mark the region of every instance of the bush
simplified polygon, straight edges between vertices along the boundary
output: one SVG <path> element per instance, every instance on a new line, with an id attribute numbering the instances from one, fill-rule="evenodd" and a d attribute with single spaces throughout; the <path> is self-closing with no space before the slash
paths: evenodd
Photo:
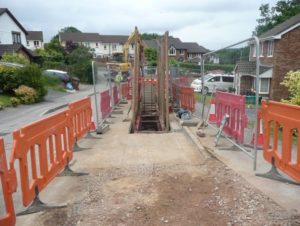
<path id="1" fill-rule="evenodd" d="M 30 63 L 29 61 L 24 55 L 16 53 L 4 53 L 1 59 L 1 61 L 15 63 L 23 64 L 26 65 Z"/>
<path id="2" fill-rule="evenodd" d="M 70 65 L 70 69 L 71 75 L 79 78 L 81 82 L 92 84 L 93 83 L 93 79 L 92 70 L 91 62 L 87 61 L 88 62 L 84 62 L 80 64 L 78 64 Z"/>
<path id="3" fill-rule="evenodd" d="M 290 95 L 291 96 L 289 100 L 281 100 L 284 102 L 293 104 L 298 105 L 300 105 L 300 70 L 296 70 L 298 71 L 292 71 L 288 72 L 283 81 L 281 84 L 288 88 Z"/>
<path id="4" fill-rule="evenodd" d="M 14 92 L 13 90 L 17 88 L 18 86 L 22 84 L 22 83 L 21 79 L 17 76 L 16 71 L 19 69 L 17 68 L 5 66 L 0 66 L 0 91 L 1 89 L 3 93 L 10 94 L 10 95 L 15 93 Z"/>
<path id="5" fill-rule="evenodd" d="M 11 97 L 10 100 L 12 106 L 14 107 L 18 106 L 21 102 L 20 99 L 19 99 L 15 97 Z"/>
<path id="6" fill-rule="evenodd" d="M 33 64 L 30 65 L 22 68 L 21 68 L 16 72 L 18 77 L 20 78 L 22 82 L 21 84 L 32 88 L 36 91 L 37 95 L 37 100 L 35 101 L 39 101 L 47 94 L 47 90 L 43 81 L 42 74 L 40 69 L 37 65 Z"/>
<path id="7" fill-rule="evenodd" d="M 16 97 L 20 100 L 22 104 L 30 104 L 35 103 L 38 99 L 38 95 L 36 91 L 32 88 L 24 85 L 22 85 L 13 91 L 15 91 L 15 93 Z"/>
<path id="8" fill-rule="evenodd" d="M 205 71 L 214 70 L 223 70 L 227 73 L 231 73 L 234 69 L 235 65 L 227 64 L 205 64 L 204 66 Z M 200 70 L 201 66 L 197 64 L 193 63 L 179 63 L 180 67 L 184 68 L 195 69 Z"/>
<path id="9" fill-rule="evenodd" d="M 14 90 L 16 89 L 21 85 L 23 85 L 34 88 L 36 91 L 38 96 L 38 100 L 41 100 L 47 93 L 42 77 L 42 75 L 41 71 L 37 65 L 28 65 L 28 66 L 21 68 L 17 68 L 4 66 L 0 66 L 0 89 L 6 94 L 12 95 L 14 94 Z"/>

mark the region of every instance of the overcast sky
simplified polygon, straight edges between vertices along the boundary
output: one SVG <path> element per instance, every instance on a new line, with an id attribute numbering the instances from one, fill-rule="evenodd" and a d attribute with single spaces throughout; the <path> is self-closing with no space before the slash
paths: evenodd
<path id="1" fill-rule="evenodd" d="M 110 0 L 50 0 L 46 1 L 42 0 L 0 0 L 0 7 L 8 8 L 24 27 L 29 30 L 42 30 L 44 33 L 44 38 L 46 42 L 62 28 L 68 26 L 73 26 L 84 32 L 97 32 L 101 34 L 120 34 L 129 35 L 137 25 L 141 33 L 162 33 L 167 30 L 174 36 L 179 37 L 182 41 L 191 42 L 197 42 L 207 48 L 212 49 L 217 49 L 233 43 L 250 37 L 257 23 L 256 20 L 259 16 L 259 6 L 263 3 L 269 3 L 272 7 L 276 2 L 276 0 L 253 0 L 249 1 L 243 0 Z"/>

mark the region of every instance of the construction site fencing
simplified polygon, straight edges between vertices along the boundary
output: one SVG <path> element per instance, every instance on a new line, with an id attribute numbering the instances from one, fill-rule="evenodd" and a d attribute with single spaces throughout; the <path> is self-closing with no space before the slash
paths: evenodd
<path id="1" fill-rule="evenodd" d="M 113 103 L 114 105 L 118 105 L 120 101 L 119 94 L 117 86 L 114 86 L 113 89 Z"/>
<path id="2" fill-rule="evenodd" d="M 262 118 L 264 123 L 263 125 L 265 138 L 264 136 L 263 155 L 265 160 L 272 164 L 272 170 L 266 175 L 275 178 L 281 177 L 280 176 L 275 169 L 277 168 L 298 182 L 300 182 L 300 141 L 299 137 L 300 125 L 300 106 L 293 105 L 272 101 L 268 101 L 262 100 Z"/>
<path id="3" fill-rule="evenodd" d="M 127 73 L 122 75 L 124 80 L 120 82 L 115 82 L 116 75 L 121 72 L 116 71 L 116 69 L 111 66 L 113 64 L 106 64 L 93 61 L 92 60 L 93 78 L 93 82 L 94 92 L 92 95 L 95 108 L 93 115 L 93 119 L 96 119 L 96 133 L 102 133 L 107 118 L 122 99 L 131 99 L 132 92 L 131 75 L 131 70 Z"/>
<path id="4" fill-rule="evenodd" d="M 6 154 L 4 147 L 4 142 L 2 138 L 0 136 L 0 179 L 2 186 L 3 199 L 5 210 L 4 214 L 0 216 L 0 225 L 7 226 L 14 226 L 16 222 L 16 218 L 13 200 L 12 194 L 16 191 L 17 184 L 17 180 L 15 170 L 13 169 L 8 170 Z"/>
<path id="5" fill-rule="evenodd" d="M 83 137 L 91 130 L 92 116 L 91 100 L 90 96 L 85 98 L 68 104 L 68 108 L 69 107 L 73 125 L 74 142 L 75 142 Z"/>
<path id="6" fill-rule="evenodd" d="M 13 132 L 13 146 L 11 154 L 10 167 L 13 168 L 15 161 L 19 160 L 21 186 L 23 205 L 28 206 L 35 198 L 64 168 L 67 163 L 72 160 L 73 153 L 72 150 L 72 146 L 74 138 L 72 131 L 73 131 L 73 125 L 68 109 L 62 112 L 38 121 L 24 127 Z"/>
<path id="7" fill-rule="evenodd" d="M 123 83 L 121 83 L 121 89 L 120 87 L 121 91 L 121 98 L 122 100 L 126 100 L 130 98 L 128 98 L 129 96 L 129 83 L 127 82 Z"/>
<path id="8" fill-rule="evenodd" d="M 245 111 L 245 96 L 229 93 L 217 91 L 216 94 L 216 117 L 217 121 L 216 122 L 218 127 L 220 127 L 225 114 L 228 114 L 229 117 L 227 122 L 224 127 L 224 132 L 238 143 L 243 145 L 244 141 L 244 130 L 246 126 L 247 118 Z"/>
<path id="9" fill-rule="evenodd" d="M 195 104 L 195 110 L 193 115 L 203 121 L 202 125 L 208 125 L 217 131 L 216 140 L 216 146 L 220 137 L 224 137 L 223 138 L 253 159 L 253 169 L 256 170 L 257 148 L 262 145 L 258 143 L 259 130 L 257 129 L 259 118 L 259 94 L 256 90 L 260 91 L 259 82 L 260 61 L 259 54 L 259 41 L 255 36 L 220 49 L 203 54 L 200 60 L 199 69 L 194 73 L 183 70 L 180 67 L 175 70 L 177 77 L 188 75 L 188 86 L 194 88 Z M 219 52 L 224 50 L 230 52 L 235 51 L 239 49 L 239 56 L 228 55 L 227 58 L 218 58 L 222 61 L 231 62 L 232 66 L 230 70 L 222 65 L 215 64 L 211 68 L 211 60 L 219 56 L 223 56 L 222 54 L 218 55 Z M 256 50 L 256 56 L 253 56 L 254 61 L 249 63 L 249 51 L 246 51 L 250 43 Z M 251 64 L 252 69 L 251 73 L 243 73 L 243 66 Z M 175 88 L 173 88 L 173 96 L 176 93 Z M 182 67 L 188 65 L 181 64 Z M 217 76 L 217 79 L 211 79 Z M 224 116 L 228 115 L 228 118 Z"/>
<path id="10" fill-rule="evenodd" d="M 101 99 L 100 106 L 100 110 L 102 114 L 102 119 L 104 119 L 108 117 L 111 112 L 112 109 L 110 103 L 110 99 L 109 90 L 105 90 L 107 91 L 104 91 L 100 93 Z"/>
<path id="11" fill-rule="evenodd" d="M 91 98 L 88 97 L 69 104 L 68 109 L 32 123 L 24 126 L 20 129 L 13 131 L 13 145 L 10 157 L 9 167 L 8 169 L 4 146 L 4 141 L 0 137 L 0 170 L 2 194 L 0 196 L 4 199 L 5 212 L 4 216 L 0 216 L 0 221 L 1 225 L 15 225 L 16 217 L 12 194 L 17 191 L 17 179 L 16 168 L 19 172 L 18 177 L 20 181 L 20 186 L 23 206 L 26 207 L 31 204 L 31 206 L 20 214 L 24 214 L 36 212 L 53 207 L 55 208 L 63 206 L 48 206 L 39 200 L 39 193 L 46 188 L 49 183 L 59 174 L 75 176 L 86 175 L 85 173 L 75 173 L 69 167 L 69 163 L 73 157 L 73 144 L 78 140 L 85 136 L 90 130 L 92 109 L 91 106 Z"/>
<path id="12" fill-rule="evenodd" d="M 195 103 L 194 90 L 192 88 L 184 87 L 180 87 L 180 107 L 190 111 L 193 112 L 195 111 Z"/>

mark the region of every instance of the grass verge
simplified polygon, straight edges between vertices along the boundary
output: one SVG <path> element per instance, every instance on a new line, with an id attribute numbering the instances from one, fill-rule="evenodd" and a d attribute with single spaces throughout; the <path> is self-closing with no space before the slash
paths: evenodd
<path id="1" fill-rule="evenodd" d="M 0 108 L 3 107 L 8 107 L 12 106 L 10 99 L 12 97 L 8 95 L 5 95 L 1 94 L 0 97 Z"/>

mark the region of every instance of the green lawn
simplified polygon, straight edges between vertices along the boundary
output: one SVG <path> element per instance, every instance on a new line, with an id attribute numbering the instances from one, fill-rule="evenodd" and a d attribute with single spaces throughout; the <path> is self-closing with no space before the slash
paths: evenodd
<path id="1" fill-rule="evenodd" d="M 6 95 L 2 95 L 1 93 L 0 98 L 0 106 L 4 107 L 8 107 L 12 105 L 11 104 L 10 100 L 11 96 Z"/>

